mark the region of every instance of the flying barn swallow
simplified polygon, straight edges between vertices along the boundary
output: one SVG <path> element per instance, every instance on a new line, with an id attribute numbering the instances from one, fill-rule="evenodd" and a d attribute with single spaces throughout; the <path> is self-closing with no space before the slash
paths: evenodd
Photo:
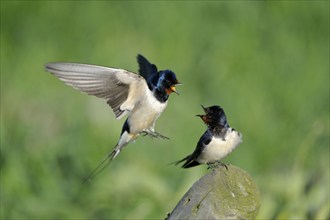
<path id="1" fill-rule="evenodd" d="M 182 168 L 188 168 L 196 166 L 201 164 L 205 164 L 209 165 L 209 167 L 216 163 L 220 163 L 220 160 L 224 158 L 236 148 L 236 146 L 242 142 L 242 134 L 229 126 L 224 110 L 219 106 L 216 105 L 206 108 L 202 106 L 203 110 L 205 111 L 205 115 L 198 115 L 204 122 L 207 126 L 207 130 L 205 132 L 201 137 L 193 153 L 182 159 L 176 162 L 176 165 L 184 161 Z"/>
<path id="2" fill-rule="evenodd" d="M 176 77 L 175 73 L 168 69 L 158 71 L 156 65 L 152 64 L 142 55 L 138 54 L 137 59 L 139 66 L 139 75 L 126 70 L 93 65 L 74 63 L 65 63 L 61 62 L 49 63 L 45 65 L 46 70 L 56 76 L 66 84 L 82 92 L 101 98 L 105 98 L 118 120 L 128 114 L 128 116 L 122 128 L 121 134 L 117 144 L 109 154 L 85 180 L 89 180 L 96 174 L 106 167 L 107 164 L 101 168 L 105 161 L 111 162 L 120 152 L 126 145 L 134 140 L 142 134 L 153 137 L 168 138 L 155 131 L 155 122 L 167 106 L 169 96 L 172 92 L 177 93 L 175 86 L 180 84 Z"/>

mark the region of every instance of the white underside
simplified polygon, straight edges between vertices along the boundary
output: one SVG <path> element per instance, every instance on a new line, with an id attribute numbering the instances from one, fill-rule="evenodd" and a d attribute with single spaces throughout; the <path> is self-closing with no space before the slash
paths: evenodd
<path id="1" fill-rule="evenodd" d="M 167 102 L 161 104 L 153 95 L 149 88 L 146 92 L 141 94 L 148 94 L 142 98 L 135 104 L 133 109 L 129 112 L 128 121 L 130 128 L 130 133 L 125 131 L 121 136 L 119 142 L 118 140 L 118 145 L 119 149 L 123 147 L 132 141 L 134 141 L 142 132 L 146 131 L 150 131 L 154 132 L 154 127 L 156 121 L 160 115 L 164 110 L 166 108 Z"/>
<path id="2" fill-rule="evenodd" d="M 161 103 L 154 97 L 152 92 L 148 89 L 147 89 L 144 94 L 146 94 L 135 106 L 128 116 L 128 122 L 130 126 L 130 133 L 138 134 L 144 131 L 154 131 L 155 122 L 163 111 L 164 111 L 167 105 L 167 100 L 165 103 Z"/>
<path id="3" fill-rule="evenodd" d="M 213 163 L 218 161 L 224 158 L 236 148 L 238 144 L 242 143 L 242 134 L 234 130 L 230 129 L 228 129 L 227 133 L 224 139 L 217 137 L 213 137 L 211 141 L 205 148 L 197 159 L 198 163 Z"/>

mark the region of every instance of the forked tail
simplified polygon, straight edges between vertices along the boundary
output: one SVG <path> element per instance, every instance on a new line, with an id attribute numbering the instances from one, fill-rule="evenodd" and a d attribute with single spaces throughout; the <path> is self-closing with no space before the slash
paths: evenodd
<path id="1" fill-rule="evenodd" d="M 117 145 L 112 152 L 94 169 L 84 180 L 82 183 L 83 184 L 90 180 L 106 168 L 111 162 L 120 152 L 120 149 Z"/>
<path id="2" fill-rule="evenodd" d="M 184 158 L 180 160 L 176 161 L 175 161 L 169 164 L 171 164 L 178 165 L 183 162 L 186 162 L 180 167 L 184 168 L 188 168 L 199 165 L 201 163 L 196 162 L 198 161 L 193 160 L 192 155 L 189 155 Z"/>

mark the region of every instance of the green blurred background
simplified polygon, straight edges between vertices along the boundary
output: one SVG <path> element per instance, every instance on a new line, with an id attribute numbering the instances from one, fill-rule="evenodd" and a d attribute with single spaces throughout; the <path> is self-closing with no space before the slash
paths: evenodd
<path id="1" fill-rule="evenodd" d="M 192 152 L 205 127 L 195 115 L 203 112 L 199 104 L 207 105 L 219 104 L 225 109 L 230 125 L 243 133 L 245 141 L 223 161 L 244 168 L 253 178 L 261 191 L 262 203 L 258 219 L 302 219 L 329 218 L 329 17 L 329 1 L 202 1 L 183 2 L 119 1 L 1 1 L 1 219 L 61 218 L 162 219 L 172 210 L 183 195 L 196 180 L 209 171 L 204 166 L 186 170 L 168 164 Z M 141 137 L 133 144 L 128 145 L 109 167 L 88 184 L 81 185 L 82 179 L 88 175 L 116 144 L 124 120 L 117 121 L 104 100 L 80 93 L 65 85 L 50 74 L 44 71 L 44 63 L 52 61 L 80 62 L 127 69 L 136 72 L 138 68 L 136 60 L 137 53 L 141 53 L 161 69 L 172 69 L 184 86 L 178 87 L 180 95 L 171 95 L 168 107 L 157 122 L 156 129 L 161 133 L 170 137 L 169 141 Z"/>

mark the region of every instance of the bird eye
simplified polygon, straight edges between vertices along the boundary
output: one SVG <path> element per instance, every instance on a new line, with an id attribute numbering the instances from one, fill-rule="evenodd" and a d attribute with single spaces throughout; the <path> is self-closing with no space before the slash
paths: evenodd
<path id="1" fill-rule="evenodd" d="M 166 80 L 166 83 L 169 85 L 172 83 L 168 80 Z"/>

